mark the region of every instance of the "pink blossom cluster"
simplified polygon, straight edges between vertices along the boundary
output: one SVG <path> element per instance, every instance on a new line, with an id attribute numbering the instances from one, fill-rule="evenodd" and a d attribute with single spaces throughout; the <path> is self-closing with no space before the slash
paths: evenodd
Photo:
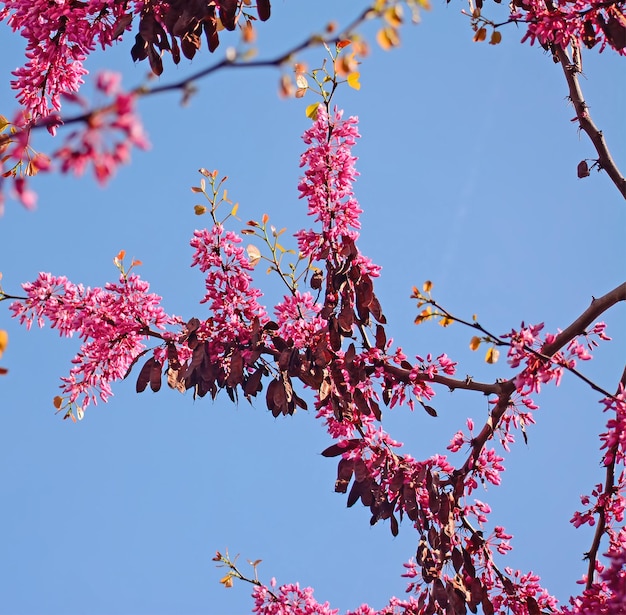
<path id="1" fill-rule="evenodd" d="M 597 578 L 583 592 L 581 596 L 570 598 L 570 607 L 564 607 L 559 613 L 563 615 L 623 615 L 626 603 L 626 550 L 625 546 L 626 540 L 626 528 L 622 528 L 622 543 L 620 548 L 611 547 L 604 555 L 608 561 L 608 567 L 596 561 Z M 579 583 L 587 585 L 587 579 L 583 578 Z"/>
<path id="2" fill-rule="evenodd" d="M 360 226 L 359 216 L 362 212 L 353 194 L 352 184 L 357 174 L 354 164 L 356 159 L 350 151 L 359 136 L 356 117 L 351 117 L 346 120 L 342 119 L 342 112 L 335 110 L 334 117 L 330 117 L 324 105 L 319 105 L 316 119 L 313 124 L 303 135 L 303 140 L 309 147 L 301 157 L 300 166 L 306 168 L 304 176 L 299 185 L 300 197 L 308 199 L 308 214 L 315 217 L 315 221 L 321 223 L 322 232 L 308 231 L 301 230 L 297 235 L 300 252 L 316 261 L 341 245 L 344 237 L 356 240 Z"/>
<path id="3" fill-rule="evenodd" d="M 623 30 L 626 26 L 626 16 L 622 2 L 606 2 L 602 0 L 557 0 L 553 2 L 542 0 L 523 0 L 514 4 L 510 19 L 525 22 L 528 26 L 521 42 L 529 40 L 532 44 L 536 41 L 545 46 L 555 44 L 565 49 L 574 40 L 577 45 L 591 48 L 600 42 L 600 51 L 608 45 L 622 55 L 626 54 Z"/>
<path id="4" fill-rule="evenodd" d="M 297 584 L 286 584 L 276 588 L 276 583 L 273 578 L 271 585 L 271 589 L 263 585 L 256 585 L 253 591 L 254 606 L 253 611 L 259 615 L 338 615 L 340 609 L 332 609 L 327 602 L 321 604 L 314 598 L 312 588 L 302 588 Z M 388 605 L 378 610 L 364 604 L 360 606 L 355 610 L 346 611 L 345 615 L 424 615 L 424 606 L 413 597 L 406 600 L 393 597 L 389 601 Z"/>
<path id="5" fill-rule="evenodd" d="M 63 145 L 54 155 L 60 162 L 62 173 L 72 172 L 80 176 L 88 165 L 92 165 L 96 179 L 102 184 L 112 177 L 118 166 L 129 163 L 132 146 L 148 150 L 149 144 L 140 120 L 135 111 L 136 94 L 121 91 L 121 74 L 109 71 L 102 71 L 97 76 L 95 85 L 98 92 L 112 99 L 110 103 L 88 114 L 84 127 L 72 132 L 67 136 Z M 80 103 L 87 112 L 88 104 L 77 96 L 73 96 L 72 101 Z"/>
<path id="6" fill-rule="evenodd" d="M 605 525 L 605 532 L 608 536 L 611 548 L 619 550 L 626 548 L 626 530 L 623 525 L 626 507 L 626 472 L 622 471 L 613 487 L 608 490 L 604 489 L 602 484 L 597 484 L 590 495 L 581 496 L 581 503 L 587 508 L 582 512 L 577 510 L 570 521 L 576 528 L 586 524 L 590 526 L 595 526 L 597 516 L 601 516 Z"/>
<path id="7" fill-rule="evenodd" d="M 602 461 L 607 466 L 613 463 L 618 463 L 623 464 L 626 460 L 626 391 L 621 384 L 620 389 L 616 396 L 604 398 L 601 402 L 604 406 L 604 410 L 615 414 L 607 422 L 606 431 L 600 434 L 600 438 L 602 442 L 601 450 L 607 450 Z"/>
<path id="8" fill-rule="evenodd" d="M 244 343 L 250 339 L 250 325 L 256 317 L 262 324 L 268 321 L 265 308 L 257 302 L 262 295 L 261 291 L 254 287 L 252 278 L 249 272 L 253 269 L 244 250 L 241 246 L 242 238 L 233 232 L 225 230 L 221 224 L 216 224 L 210 229 L 196 230 L 190 244 L 194 250 L 191 266 L 196 266 L 205 274 L 205 286 L 206 292 L 201 302 L 208 305 L 210 316 L 201 326 L 200 330 L 204 338 L 215 343 L 214 351 L 218 353 L 232 341 Z"/>
<path id="9" fill-rule="evenodd" d="M 260 615 L 337 615 L 339 610 L 330 608 L 328 602 L 321 604 L 316 601 L 313 595 L 313 589 L 309 587 L 301 588 L 298 583 L 282 585 L 278 589 L 276 594 L 263 585 L 255 586 L 253 593 L 254 606 L 252 611 Z"/>
<path id="10" fill-rule="evenodd" d="M 41 272 L 35 282 L 22 284 L 28 298 L 13 303 L 10 308 L 14 316 L 29 328 L 35 322 L 42 328 L 46 321 L 63 336 L 71 337 L 76 332 L 82 343 L 79 351 L 72 361 L 74 365 L 68 377 L 63 378 L 62 392 L 68 395 L 70 403 L 78 403 L 84 410 L 91 402 L 96 403 L 98 397 L 105 402 L 112 395 L 110 383 L 123 378 L 136 357 L 144 350 L 148 330 L 153 327 L 160 330 L 177 321 L 166 314 L 160 305 L 161 297 L 149 292 L 149 284 L 135 275 L 121 276 L 118 283 L 109 283 L 103 288 L 88 288 L 71 283 L 64 277 L 57 277 Z"/>
<path id="11" fill-rule="evenodd" d="M 296 290 L 293 295 L 285 296 L 282 302 L 278 303 L 274 309 L 278 326 L 278 334 L 285 340 L 292 340 L 295 348 L 302 349 L 309 347 L 313 339 L 319 336 L 321 332 L 325 330 L 327 323 L 319 314 L 322 308 L 320 304 L 316 303 L 310 292 L 302 293 Z"/>
<path id="12" fill-rule="evenodd" d="M 543 323 L 526 326 L 522 323 L 521 328 L 501 337 L 511 340 L 508 352 L 508 362 L 513 369 L 525 363 L 525 368 L 517 375 L 515 381 L 516 387 L 522 396 L 526 396 L 533 392 L 540 393 L 541 385 L 553 381 L 558 387 L 565 368 L 572 369 L 576 367 L 578 360 L 589 360 L 593 357 L 590 352 L 597 344 L 596 338 L 603 340 L 611 339 L 605 334 L 605 323 L 596 323 L 590 331 L 580 336 L 586 340 L 586 346 L 577 337 L 571 340 L 564 351 L 558 351 L 549 357 L 543 355 L 544 347 L 553 343 L 557 335 L 548 333 L 542 339 L 540 334 L 544 327 Z M 527 407 L 532 407 L 532 401 Z"/>
<path id="13" fill-rule="evenodd" d="M 129 26 L 130 21 L 126 15 L 130 4 L 134 13 L 140 12 L 143 2 L 120 2 L 113 0 L 3 0 L 4 7 L 0 15 L 15 32 L 19 31 L 27 42 L 26 55 L 28 59 L 27 63 L 13 72 L 16 78 L 11 84 L 18 93 L 18 100 L 26 111 L 36 120 L 61 109 L 61 95 L 76 93 L 83 82 L 82 78 L 87 72 L 83 65 L 85 59 L 98 43 L 104 48 L 112 43 Z"/>

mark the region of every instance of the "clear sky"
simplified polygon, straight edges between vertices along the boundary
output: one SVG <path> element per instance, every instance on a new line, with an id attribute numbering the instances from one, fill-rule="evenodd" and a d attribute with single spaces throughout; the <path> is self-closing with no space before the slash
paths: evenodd
<path id="1" fill-rule="evenodd" d="M 10 342 L 1 364 L 11 370 L 0 381 L 0 487 L 2 491 L 0 578 L 0 614 L 179 614 L 232 615 L 250 612 L 250 586 L 223 589 L 211 558 L 217 549 L 262 561 L 260 577 L 314 586 L 316 597 L 344 610 L 367 602 L 380 609 L 391 595 L 403 595 L 402 563 L 415 554 L 416 535 L 405 521 L 394 540 L 386 524 L 369 527 L 369 510 L 345 507 L 345 496 L 333 493 L 336 463 L 319 455 L 331 442 L 309 412 L 274 419 L 261 403 L 232 405 L 226 395 L 197 401 L 167 389 L 136 395 L 133 378 L 116 385 L 111 403 L 89 408 L 83 421 L 75 425 L 55 416 L 52 400 L 78 346 L 49 330 L 25 332 L 9 319 L 5 303 L 0 308 L 0 327 L 9 330 Z M 576 164 L 595 155 L 586 137 L 577 131 L 560 68 L 541 48 L 518 44 L 523 33 L 509 27 L 500 46 L 475 43 L 461 4 L 436 2 L 420 25 L 403 28 L 401 48 L 387 53 L 375 48 L 361 66 L 361 90 L 340 89 L 335 102 L 360 120 L 356 192 L 364 212 L 360 249 L 384 267 L 376 288 L 395 340 L 409 355 L 446 352 L 459 363 L 459 373 L 490 381 L 512 375 L 503 361 L 490 367 L 467 347 L 472 333 L 458 325 L 445 330 L 434 324 L 415 327 L 411 287 L 431 278 L 437 300 L 459 316 L 478 318 L 489 329 L 503 334 L 522 322 L 544 322 L 551 332 L 568 325 L 592 300 L 624 280 L 626 211 L 617 190 L 602 173 L 577 180 Z M 153 149 L 133 154 L 133 161 L 103 190 L 89 177 L 42 177 L 33 183 L 40 200 L 34 213 L 10 201 L 0 222 L 0 263 L 5 291 L 19 293 L 19 284 L 46 270 L 95 287 L 117 277 L 112 260 L 120 249 L 144 262 L 139 272 L 164 299 L 165 308 L 186 318 L 204 316 L 202 276 L 190 267 L 192 230 L 209 221 L 193 214 L 198 168 L 218 169 L 229 177 L 229 196 L 239 202 L 242 221 L 268 213 L 274 225 L 294 231 L 310 224 L 297 192 L 302 133 L 309 124 L 303 109 L 315 99 L 282 100 L 277 97 L 278 70 L 227 71 L 198 83 L 198 93 L 184 108 L 177 93 L 143 100 L 139 105 Z M 561 600 L 576 591 L 592 536 L 568 524 L 581 495 L 603 480 L 597 435 L 605 421 L 596 394 L 567 375 L 559 389 L 545 389 L 527 447 L 520 438 L 505 462 L 504 485 L 477 496 L 493 506 L 492 520 L 514 534 L 513 551 L 501 564 L 538 573 Z M 398 408 L 384 413 L 383 424 L 417 458 L 441 452 L 469 415 L 478 423 L 486 419 L 487 401 L 476 394 L 440 390 L 434 402 L 439 418 Z M 617 163 L 626 166 L 624 59 L 594 51 L 585 54 L 582 84 L 596 124 L 604 131 Z M 258 26 L 260 58 L 285 50 L 335 18 L 342 25 L 360 12 L 364 2 L 275 0 L 271 21 Z M 613 342 L 602 345 L 584 372 L 610 391 L 615 389 L 623 368 L 626 314 L 620 305 L 605 317 Z M 11 71 L 23 62 L 23 43 L 2 24 L 0 31 L 0 113 L 10 115 L 15 106 L 8 84 Z M 92 71 L 105 67 L 123 71 L 125 86 L 140 84 L 148 67 L 131 61 L 132 35 L 112 50 L 94 54 L 86 66 Z M 216 61 L 228 40 L 214 57 L 205 52 L 175 68 L 167 59 L 162 84 Z M 279 297 L 276 283 L 258 271 L 258 284 L 267 289 L 268 306 Z M 300 58 L 319 66 L 325 53 L 319 48 Z M 372 39 L 372 24 L 362 31 Z"/>

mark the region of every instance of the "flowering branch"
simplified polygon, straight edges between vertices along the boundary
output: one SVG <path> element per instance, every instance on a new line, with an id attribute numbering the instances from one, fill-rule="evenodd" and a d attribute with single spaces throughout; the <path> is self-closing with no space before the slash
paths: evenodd
<path id="1" fill-rule="evenodd" d="M 591 547 L 585 555 L 589 562 L 588 567 L 586 587 L 587 591 L 591 589 L 595 572 L 597 568 L 597 557 L 601 541 L 606 531 L 607 525 L 607 515 L 605 507 L 599 507 L 597 512 L 598 520 Z M 615 495 L 615 465 L 618 457 L 619 438 L 616 438 L 610 446 L 605 457 L 606 461 L 606 474 L 603 493 L 605 500 L 611 500 Z M 626 367 L 625 367 L 617 390 L 616 395 L 623 394 L 626 387 Z M 625 411 L 624 404 L 622 400 L 622 415 Z M 623 429 L 623 424 L 619 429 Z"/>

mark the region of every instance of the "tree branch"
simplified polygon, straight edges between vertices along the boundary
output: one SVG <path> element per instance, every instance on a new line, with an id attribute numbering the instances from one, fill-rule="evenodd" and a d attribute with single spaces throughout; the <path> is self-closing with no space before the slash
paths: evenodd
<path id="1" fill-rule="evenodd" d="M 600 544 L 606 528 L 606 514 L 603 506 L 598 512 L 598 521 L 591 547 L 586 555 L 589 560 L 587 574 L 586 590 L 590 590 L 592 586 L 596 567 L 597 556 Z M 612 448 L 611 462 L 606 467 L 606 474 L 604 490 L 605 495 L 612 494 L 614 490 L 615 478 L 615 461 L 616 457 L 615 453 L 618 447 L 618 442 Z M 625 367 L 620 380 L 620 385 L 617 389 L 616 394 L 619 394 L 621 388 L 626 387 L 626 367 Z"/>
<path id="2" fill-rule="evenodd" d="M 626 198 L 626 178 L 622 175 L 612 157 L 605 140 L 602 131 L 597 128 L 590 115 L 588 106 L 584 99 L 577 74 L 579 70 L 575 64 L 571 61 L 563 48 L 555 45 L 554 50 L 563 70 L 569 89 L 569 97 L 574 107 L 580 127 L 589 137 L 598 155 L 598 163 L 601 169 L 604 169 L 625 200 Z"/>

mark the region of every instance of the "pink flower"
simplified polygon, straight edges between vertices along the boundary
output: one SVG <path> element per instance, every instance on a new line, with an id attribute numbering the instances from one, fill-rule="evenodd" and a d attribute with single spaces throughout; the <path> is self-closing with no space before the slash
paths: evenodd
<path id="1" fill-rule="evenodd" d="M 70 404 L 79 404 L 84 409 L 92 402 L 97 404 L 97 397 L 106 402 L 112 394 L 110 385 L 113 381 L 122 379 L 134 360 L 144 349 L 149 329 L 165 330 L 166 325 L 179 322 L 166 314 L 160 305 L 160 297 L 148 292 L 150 286 L 136 275 L 122 276 L 117 284 L 108 284 L 103 288 L 92 289 L 73 284 L 64 277 L 57 277 L 42 272 L 33 283 L 22 284 L 28 299 L 13 303 L 10 308 L 14 316 L 29 327 L 35 322 L 42 328 L 47 320 L 61 335 L 70 337 L 77 333 L 82 343 L 79 352 L 72 361 L 74 365 L 68 376 L 63 378 L 62 392 L 68 395 Z"/>

